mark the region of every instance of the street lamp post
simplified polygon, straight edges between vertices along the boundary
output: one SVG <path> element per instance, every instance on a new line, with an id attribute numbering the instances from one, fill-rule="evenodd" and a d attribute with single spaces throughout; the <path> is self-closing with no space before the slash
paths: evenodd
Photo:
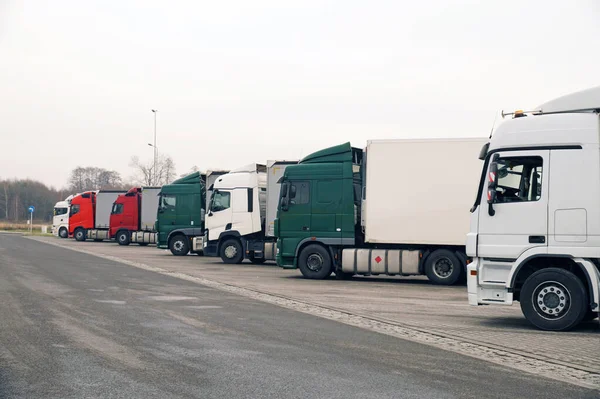
<path id="1" fill-rule="evenodd" d="M 156 160 L 158 151 L 158 147 L 157 147 L 151 143 L 148 143 L 148 146 L 153 147 L 155 157 L 154 158 L 153 164 L 154 172 L 154 176 L 150 175 L 150 185 L 156 185 L 156 166 L 157 162 Z"/>
<path id="2" fill-rule="evenodd" d="M 154 174 L 153 185 L 157 184 L 156 180 L 157 176 L 157 157 L 158 157 L 156 141 L 157 132 L 156 125 L 157 127 L 156 120 L 158 110 L 152 109 L 151 111 L 153 112 L 154 116 L 154 142 L 153 146 L 154 150 L 154 159 L 153 166 Z"/>

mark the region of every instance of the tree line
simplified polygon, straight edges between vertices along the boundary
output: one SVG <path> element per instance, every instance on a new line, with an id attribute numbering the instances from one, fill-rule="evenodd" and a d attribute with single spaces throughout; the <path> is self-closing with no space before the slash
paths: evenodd
<path id="1" fill-rule="evenodd" d="M 22 222 L 29 219 L 28 209 L 30 205 L 35 206 L 34 219 L 43 222 L 51 222 L 55 203 L 64 199 L 70 195 L 87 191 L 106 189 L 119 189 L 126 190 L 135 186 L 160 186 L 171 183 L 176 177 L 175 164 L 169 156 L 164 155 L 158 158 L 155 170 L 153 161 L 143 163 L 136 157 L 131 157 L 130 166 L 133 170 L 133 174 L 125 179 L 118 172 L 92 166 L 78 166 L 72 170 L 64 188 L 56 189 L 36 180 L 28 179 L 0 179 L 0 220 L 14 222 Z"/>

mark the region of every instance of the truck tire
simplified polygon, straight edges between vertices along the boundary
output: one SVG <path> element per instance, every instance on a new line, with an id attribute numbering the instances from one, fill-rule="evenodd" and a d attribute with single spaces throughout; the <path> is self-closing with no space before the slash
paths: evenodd
<path id="1" fill-rule="evenodd" d="M 521 290 L 520 297 L 520 303 L 522 311 L 526 319 L 537 328 L 549 331 L 566 331 L 573 328 L 581 322 L 588 312 L 588 303 L 587 292 L 581 280 L 574 274 L 566 270 L 558 268 L 548 268 L 537 271 L 527 278 Z"/>
<path id="2" fill-rule="evenodd" d="M 129 231 L 125 230 L 121 230 L 117 232 L 116 239 L 119 245 L 126 246 L 130 244 L 130 236 Z"/>
<path id="3" fill-rule="evenodd" d="M 224 241 L 220 248 L 219 253 L 221 258 L 224 263 L 229 264 L 239 264 L 243 262 L 244 256 L 243 249 L 239 239 L 231 238 Z"/>
<path id="4" fill-rule="evenodd" d="M 303 248 L 298 259 L 298 265 L 301 272 L 304 277 L 310 279 L 324 279 L 330 276 L 333 271 L 331 257 L 327 249 L 320 245 L 315 244 L 311 244 Z"/>
<path id="5" fill-rule="evenodd" d="M 59 229 L 59 234 L 57 235 L 61 238 L 68 238 L 68 230 L 64 227 L 63 227 Z"/>
<path id="6" fill-rule="evenodd" d="M 186 256 L 189 252 L 189 243 L 187 237 L 181 234 L 179 234 L 169 239 L 169 248 L 172 254 L 176 256 Z"/>
<path id="7" fill-rule="evenodd" d="M 445 249 L 438 249 L 433 252 L 426 258 L 424 266 L 425 272 L 428 278 L 432 283 L 440 285 L 452 285 L 458 282 L 462 273 L 463 265 L 454 253 Z"/>
<path id="8" fill-rule="evenodd" d="M 591 321 L 599 317 L 599 315 L 598 311 L 588 310 L 588 311 L 582 320 L 584 322 Z"/>
<path id="9" fill-rule="evenodd" d="M 81 228 L 77 228 L 74 233 L 74 237 L 76 240 L 77 241 L 85 241 L 86 239 L 86 233 L 85 229 Z"/>

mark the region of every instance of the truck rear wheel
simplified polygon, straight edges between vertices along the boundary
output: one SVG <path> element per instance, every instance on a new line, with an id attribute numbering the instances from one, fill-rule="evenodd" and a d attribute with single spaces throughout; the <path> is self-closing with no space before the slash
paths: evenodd
<path id="1" fill-rule="evenodd" d="M 527 278 L 521 290 L 520 297 L 520 303 L 522 311 L 526 319 L 537 328 L 549 331 L 566 331 L 578 325 L 586 315 L 588 311 L 587 291 L 581 280 L 574 274 L 566 270 L 558 268 L 548 268 L 537 271 Z"/>
<path id="2" fill-rule="evenodd" d="M 220 248 L 220 256 L 223 262 L 229 264 L 237 264 L 242 263 L 244 258 L 243 249 L 240 241 L 234 238 L 232 238 L 224 241 Z"/>
<path id="3" fill-rule="evenodd" d="M 119 245 L 125 246 L 129 245 L 130 241 L 130 235 L 128 231 L 126 230 L 122 230 L 117 232 L 116 239 Z"/>
<path id="4" fill-rule="evenodd" d="M 454 253 L 445 249 L 438 249 L 429 255 L 426 260 L 424 266 L 425 272 L 428 278 L 432 283 L 440 285 L 453 285 L 459 280 L 462 273 L 463 265 Z"/>
<path id="5" fill-rule="evenodd" d="M 330 276 L 333 271 L 331 257 L 326 248 L 316 244 L 309 244 L 300 253 L 298 260 L 298 266 L 303 276 L 309 279 L 324 279 Z"/>
<path id="6" fill-rule="evenodd" d="M 183 235 L 179 234 L 171 238 L 169 242 L 169 248 L 173 255 L 178 256 L 184 256 L 188 254 L 189 250 L 189 243 L 187 238 Z"/>
<path id="7" fill-rule="evenodd" d="M 77 241 L 85 241 L 86 239 L 86 231 L 82 228 L 77 228 L 74 233 L 74 237 L 76 240 Z"/>
<path id="8" fill-rule="evenodd" d="M 65 227 L 61 227 L 59 231 L 59 234 L 58 234 L 60 238 L 68 238 L 68 231 Z"/>

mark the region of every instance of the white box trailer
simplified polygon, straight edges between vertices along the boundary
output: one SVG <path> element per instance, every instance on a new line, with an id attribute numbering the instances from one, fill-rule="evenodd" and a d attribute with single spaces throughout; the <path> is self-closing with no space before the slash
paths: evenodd
<path id="1" fill-rule="evenodd" d="M 265 223 L 266 227 L 265 236 L 270 237 L 274 237 L 274 222 L 277 216 L 277 210 L 279 202 L 280 188 L 280 183 L 279 181 L 283 175 L 287 166 L 293 164 L 297 164 L 298 161 L 279 161 L 269 160 L 267 164 L 266 211 L 266 221 Z"/>
<path id="2" fill-rule="evenodd" d="M 477 193 L 478 183 L 481 172 L 481 163 L 477 155 L 487 139 L 467 139 L 393 140 L 374 140 L 368 142 L 365 153 L 365 177 L 362 207 L 366 242 L 376 244 L 464 245 L 469 231 L 469 212 Z"/>
<path id="3" fill-rule="evenodd" d="M 141 231 L 148 231 L 155 232 L 155 225 L 159 201 L 159 194 L 161 190 L 161 187 L 142 187 L 141 197 L 140 228 Z"/>

